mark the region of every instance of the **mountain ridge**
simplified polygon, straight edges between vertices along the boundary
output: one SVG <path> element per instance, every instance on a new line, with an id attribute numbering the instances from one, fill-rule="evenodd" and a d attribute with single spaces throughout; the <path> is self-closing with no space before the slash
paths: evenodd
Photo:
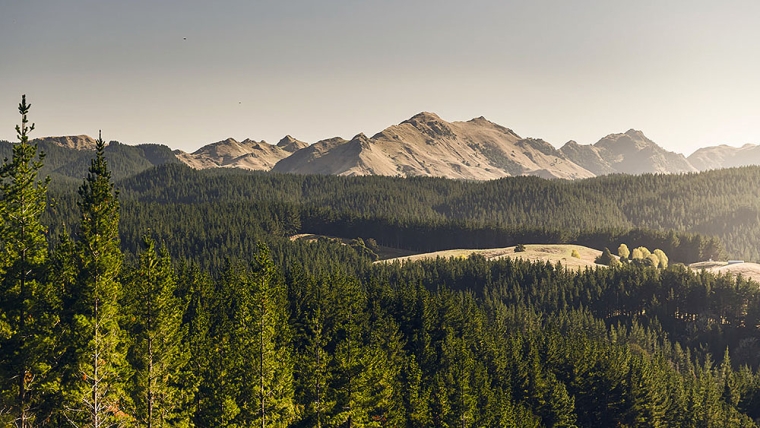
<path id="1" fill-rule="evenodd" d="M 309 144 L 287 135 L 274 144 L 247 138 L 241 141 L 228 138 L 201 147 L 190 153 L 157 144 L 148 150 L 148 145 L 116 147 L 111 151 L 125 152 L 130 147 L 143 147 L 128 156 L 139 170 L 151 165 L 177 161 L 196 169 L 231 168 L 301 174 L 416 176 L 431 176 L 470 180 L 487 180 L 510 176 L 533 175 L 545 178 L 579 179 L 608 174 L 685 173 L 760 163 L 760 146 L 747 144 L 739 148 L 725 145 L 705 147 L 697 150 L 688 157 L 665 149 L 645 136 L 642 131 L 633 129 L 620 133 L 608 134 L 593 144 L 584 145 L 571 140 L 558 148 L 540 138 L 522 137 L 510 128 L 492 122 L 482 116 L 465 121 L 447 122 L 433 112 L 422 112 L 380 131 L 369 137 L 361 132 L 349 140 L 339 137 L 325 139 Z M 60 151 L 73 150 L 66 158 L 79 158 L 81 154 L 94 150 L 95 140 L 86 135 L 37 138 L 40 148 L 57 156 Z M 63 160 L 54 165 L 58 168 L 69 161 Z M 9 147 L 0 147 L 0 153 L 9 152 Z"/>

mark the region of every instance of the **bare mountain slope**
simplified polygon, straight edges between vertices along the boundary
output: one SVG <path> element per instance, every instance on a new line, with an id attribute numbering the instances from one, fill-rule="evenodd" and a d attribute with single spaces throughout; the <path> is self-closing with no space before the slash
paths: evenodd
<path id="1" fill-rule="evenodd" d="M 96 144 L 96 140 L 87 135 L 79 135 L 75 136 L 46 137 L 37 139 L 34 141 L 42 146 L 44 143 L 51 144 L 66 148 L 77 150 L 95 150 Z"/>
<path id="2" fill-rule="evenodd" d="M 205 146 L 192 153 L 186 153 L 178 150 L 174 153 L 180 161 L 195 169 L 222 167 L 239 168 L 253 170 L 269 170 L 279 161 L 289 156 L 296 151 L 308 146 L 306 143 L 299 141 L 288 135 L 281 140 L 277 145 L 271 145 L 262 140 L 258 142 L 249 139 L 239 142 L 231 138 Z"/>
<path id="3" fill-rule="evenodd" d="M 760 146 L 751 144 L 746 144 L 740 148 L 724 145 L 701 148 L 696 151 L 687 158 L 690 163 L 696 168 L 701 171 L 724 168 L 737 167 L 751 165 L 760 165 Z"/>
<path id="4" fill-rule="evenodd" d="M 576 142 L 571 140 L 564 145 L 560 150 L 567 158 L 573 160 L 575 163 L 597 175 L 611 174 L 616 172 L 609 162 L 602 157 L 601 150 L 593 145 L 581 145 Z"/>
<path id="5" fill-rule="evenodd" d="M 613 173 L 639 174 L 646 173 L 676 173 L 695 172 L 696 170 L 682 154 L 667 151 L 649 139 L 640 131 L 632 129 L 622 134 L 611 134 L 603 138 L 592 146 L 580 145 L 573 141 L 568 142 L 559 151 L 574 162 L 588 169 L 597 175 Z"/>
<path id="6" fill-rule="evenodd" d="M 568 160 L 551 145 L 541 140 L 521 138 L 511 130 L 491 122 L 482 117 L 465 122 L 446 122 L 433 113 L 420 113 L 406 121 L 388 128 L 369 138 L 361 133 L 349 141 L 335 139 L 322 141 L 298 152 L 275 165 L 274 171 L 309 174 L 419 176 L 440 176 L 449 178 L 483 180 L 518 175 L 536 175 L 555 178 L 577 178 L 592 177 L 592 173 Z"/>

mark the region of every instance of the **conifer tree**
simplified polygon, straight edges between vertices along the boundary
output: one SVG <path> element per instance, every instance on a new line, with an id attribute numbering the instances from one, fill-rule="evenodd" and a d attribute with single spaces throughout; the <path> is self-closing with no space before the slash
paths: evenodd
<path id="1" fill-rule="evenodd" d="M 360 375 L 367 360 L 362 336 L 366 328 L 366 296 L 360 286 L 355 280 L 339 277 L 334 279 L 333 288 L 333 302 L 336 306 L 333 321 L 335 325 L 332 333 L 335 344 L 330 376 L 331 380 L 331 400 L 336 403 L 331 416 L 328 420 L 330 425 L 345 426 L 351 428 L 362 424 L 368 418 L 367 409 L 361 405 L 364 400 Z"/>
<path id="2" fill-rule="evenodd" d="M 258 416 L 261 427 L 270 426 L 286 426 L 295 417 L 295 404 L 293 400 L 293 376 L 292 359 L 290 353 L 290 340 L 287 321 L 285 287 L 277 280 L 275 268 L 266 245 L 259 244 L 258 252 L 254 261 L 253 281 L 248 285 L 253 287 L 254 316 L 255 324 L 248 327 L 256 333 L 257 349 L 254 350 L 253 360 L 257 365 L 253 368 L 258 382 L 257 399 L 260 411 Z"/>
<path id="3" fill-rule="evenodd" d="M 297 284 L 305 288 L 305 299 L 298 301 L 305 307 L 299 333 L 300 338 L 303 342 L 295 351 L 299 356 L 300 363 L 295 367 L 300 393 L 300 398 L 305 407 L 302 418 L 302 422 L 311 426 L 319 428 L 325 425 L 325 418 L 328 411 L 336 404 L 329 400 L 327 388 L 330 380 L 328 367 L 331 363 L 332 356 L 326 349 L 330 338 L 327 328 L 327 321 L 329 309 L 325 303 L 328 286 L 324 280 L 309 282 L 300 278 Z"/>
<path id="4" fill-rule="evenodd" d="M 321 308 L 317 307 L 308 320 L 306 342 L 306 354 L 301 355 L 301 366 L 304 370 L 301 374 L 304 393 L 306 410 L 304 415 L 307 420 L 313 423 L 314 427 L 319 428 L 323 427 L 326 411 L 333 404 L 326 399 L 326 387 L 329 381 L 327 368 L 330 363 L 331 355 L 325 351 L 326 341 L 324 326 L 324 319 Z"/>
<path id="5" fill-rule="evenodd" d="M 193 402 L 188 407 L 188 411 L 192 416 L 192 420 L 196 426 L 203 426 L 205 415 L 203 411 L 211 399 L 209 388 L 200 389 L 204 384 L 204 379 L 208 377 L 212 359 L 218 357 L 213 351 L 212 340 L 210 333 L 214 294 L 214 285 L 210 277 L 202 273 L 199 267 L 182 264 L 179 269 L 178 282 L 178 294 L 184 308 L 182 323 L 183 327 L 183 344 L 191 355 L 183 379 L 183 388 L 193 392 Z"/>
<path id="6" fill-rule="evenodd" d="M 21 115 L 21 124 L 16 126 L 19 142 L 12 147 L 12 160 L 6 159 L 0 170 L 0 351 L 0 410 L 4 409 L 11 415 L 12 425 L 24 428 L 39 423 L 50 409 L 45 409 L 56 386 L 52 371 L 53 328 L 57 323 L 57 308 L 58 298 L 44 277 L 48 253 L 45 228 L 40 220 L 46 206 L 49 178 L 38 181 L 39 172 L 43 165 L 44 153 L 38 153 L 37 144 L 29 144 L 28 135 L 34 128 L 34 124 L 28 125 L 27 115 L 31 106 L 23 95 L 18 110 Z"/>
<path id="7" fill-rule="evenodd" d="M 130 385 L 130 394 L 135 407 L 132 415 L 140 425 L 150 428 L 187 423 L 185 410 L 188 406 L 190 391 L 182 389 L 181 376 L 189 358 L 183 339 L 181 326 L 182 312 L 179 299 L 174 295 L 176 288 L 176 280 L 168 253 L 163 249 L 159 255 L 152 239 L 145 238 L 146 249 L 139 255 L 139 266 L 131 276 L 127 296 L 130 319 L 131 343 L 129 357 L 134 371 Z"/>
<path id="8" fill-rule="evenodd" d="M 111 179 L 111 173 L 104 155 L 105 143 L 99 134 L 95 156 L 91 163 L 87 177 L 79 190 L 80 231 L 76 244 L 76 258 L 78 273 L 76 296 L 73 305 L 72 329 L 76 341 L 72 343 L 74 366 L 77 372 L 73 383 L 68 390 L 70 410 L 67 415 L 72 422 L 94 428 L 122 425 L 127 415 L 123 412 L 125 396 L 123 386 L 129 374 L 125 358 L 124 334 L 119 325 L 121 285 L 118 279 L 122 264 L 118 227 L 119 217 L 118 195 Z"/>
<path id="9" fill-rule="evenodd" d="M 284 288 L 278 280 L 267 248 L 261 245 L 252 270 L 237 263 L 229 263 L 216 293 L 214 310 L 209 330 L 213 347 L 207 374 L 201 386 L 201 392 L 209 398 L 202 403 L 203 424 L 209 426 L 287 426 L 295 417 L 292 358 L 290 354 L 290 344 Z"/>

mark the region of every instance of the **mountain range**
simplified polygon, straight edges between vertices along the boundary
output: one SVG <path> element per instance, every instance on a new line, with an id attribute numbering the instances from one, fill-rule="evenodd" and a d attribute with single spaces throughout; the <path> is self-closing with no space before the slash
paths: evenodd
<path id="1" fill-rule="evenodd" d="M 548 178 L 577 179 L 609 174 L 683 173 L 756 164 L 760 164 L 760 146 L 748 144 L 739 148 L 724 145 L 701 148 L 688 157 L 664 149 L 637 130 L 608 135 L 591 145 L 583 145 L 571 140 L 558 149 L 542 139 L 521 137 L 512 130 L 480 117 L 464 122 L 448 122 L 433 113 L 422 112 L 396 125 L 391 126 L 370 137 L 360 133 L 349 140 L 338 137 L 322 140 L 309 144 L 288 135 L 275 144 L 247 139 L 239 142 L 231 138 L 204 146 L 190 154 L 158 144 L 125 145 L 114 141 L 107 146 L 106 155 L 113 165 L 114 178 L 122 178 L 160 164 L 181 162 L 195 169 L 222 168 L 236 168 L 300 174 L 413 176 L 432 176 L 472 180 L 486 180 L 519 175 L 532 175 Z M 35 141 L 47 155 L 44 173 L 77 178 L 83 177 L 96 141 L 87 135 L 42 138 Z M 0 141 L 0 157 L 10 157 L 11 143 Z"/>

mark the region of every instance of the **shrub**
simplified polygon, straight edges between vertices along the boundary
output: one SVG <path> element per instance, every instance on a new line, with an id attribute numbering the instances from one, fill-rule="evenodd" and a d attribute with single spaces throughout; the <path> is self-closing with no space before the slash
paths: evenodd
<path id="1" fill-rule="evenodd" d="M 604 251 L 600 256 L 595 259 L 595 263 L 598 264 L 614 267 L 620 264 L 619 260 L 612 255 L 609 249 L 605 247 Z"/>
<path id="2" fill-rule="evenodd" d="M 622 259 L 628 259 L 630 255 L 630 251 L 626 244 L 622 243 L 618 248 L 618 256 Z"/>
<path id="3" fill-rule="evenodd" d="M 517 252 L 525 252 L 526 250 L 526 248 L 524 244 L 517 244 L 514 251 Z"/>

